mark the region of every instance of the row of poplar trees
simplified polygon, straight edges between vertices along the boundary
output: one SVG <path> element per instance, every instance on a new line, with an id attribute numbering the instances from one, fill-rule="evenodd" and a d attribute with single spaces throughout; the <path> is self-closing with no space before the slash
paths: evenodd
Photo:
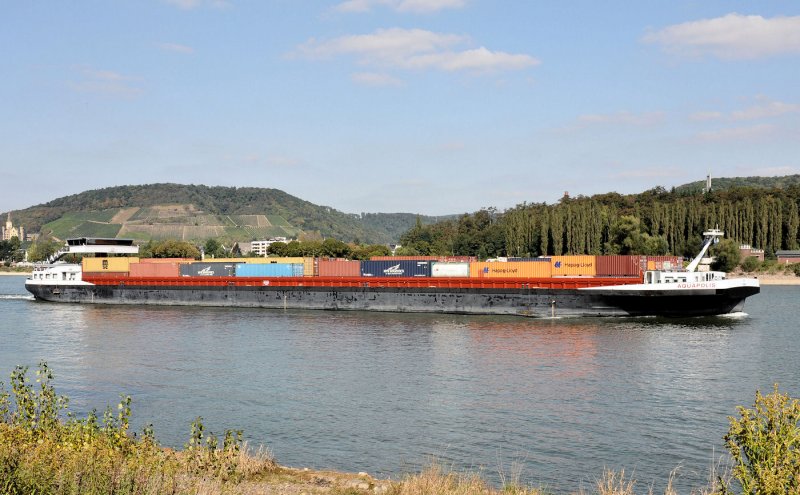
<path id="1" fill-rule="evenodd" d="M 782 249 L 798 249 L 800 186 L 791 186 L 783 189 L 741 188 L 705 193 L 683 193 L 656 188 L 637 195 L 623 195 L 611 193 L 589 197 L 564 198 L 554 205 L 524 203 L 501 213 L 491 209 L 428 226 L 417 225 L 400 239 L 408 254 L 443 254 L 493 256 L 531 256 L 573 254 L 667 254 L 695 256 L 702 241 L 702 231 L 716 226 L 725 231 L 726 238 L 764 250 L 768 256 Z"/>

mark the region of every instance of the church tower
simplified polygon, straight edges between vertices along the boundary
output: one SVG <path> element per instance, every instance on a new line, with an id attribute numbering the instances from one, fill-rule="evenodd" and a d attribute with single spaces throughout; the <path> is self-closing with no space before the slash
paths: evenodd
<path id="1" fill-rule="evenodd" d="M 17 237 L 20 241 L 24 240 L 23 236 L 24 232 L 23 228 L 18 229 L 14 229 L 11 217 L 11 212 L 9 212 L 7 216 L 7 220 L 5 226 L 2 230 L 2 240 L 9 240 L 13 237 Z"/>

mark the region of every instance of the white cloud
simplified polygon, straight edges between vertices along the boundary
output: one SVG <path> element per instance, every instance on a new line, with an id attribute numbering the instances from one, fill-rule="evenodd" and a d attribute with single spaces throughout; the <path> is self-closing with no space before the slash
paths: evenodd
<path id="1" fill-rule="evenodd" d="M 641 39 L 646 43 L 660 44 L 667 52 L 685 56 L 700 56 L 709 55 L 728 60 L 748 59 L 787 54 L 800 54 L 800 16 L 767 18 L 757 15 L 742 15 L 735 12 L 721 17 L 688 22 L 670 26 L 647 34 Z"/>
<path id="2" fill-rule="evenodd" d="M 184 45 L 173 43 L 159 43 L 157 46 L 163 50 L 177 53 L 186 54 L 193 54 L 194 50 L 192 47 Z"/>
<path id="3" fill-rule="evenodd" d="M 359 64 L 406 69 L 433 69 L 451 71 L 487 72 L 501 70 L 517 70 L 538 65 L 540 61 L 528 55 L 491 51 L 485 48 L 457 50 L 458 46 L 465 44 L 470 40 L 466 37 L 458 35 L 437 33 L 420 29 L 410 29 L 393 28 L 376 30 L 373 34 L 343 36 L 325 41 L 311 39 L 297 48 L 294 53 L 308 58 L 329 58 L 345 55 L 357 56 Z"/>
<path id="4" fill-rule="evenodd" d="M 385 87 L 389 86 L 396 87 L 403 86 L 403 81 L 387 74 L 368 72 L 360 72 L 350 75 L 353 82 L 366 86 L 381 87 Z"/>
<path id="5" fill-rule="evenodd" d="M 403 65 L 408 58 L 416 54 L 436 51 L 466 41 L 462 36 L 441 34 L 419 29 L 408 29 L 394 28 L 390 29 L 380 29 L 372 34 L 358 35 L 348 35 L 326 41 L 318 41 L 313 38 L 297 48 L 297 53 L 310 58 L 328 58 L 345 54 L 353 54 L 359 56 L 361 63 L 368 64 Z"/>
<path id="6" fill-rule="evenodd" d="M 718 111 L 702 111 L 693 113 L 689 116 L 690 120 L 702 122 L 715 120 L 732 122 L 760 120 L 778 117 L 785 115 L 800 113 L 800 104 L 783 102 L 772 100 L 764 96 L 756 96 L 754 104 L 744 109 L 726 113 Z"/>
<path id="7" fill-rule="evenodd" d="M 134 83 L 139 79 L 132 77 L 123 75 L 113 71 L 96 69 L 88 67 L 79 67 L 75 69 L 81 76 L 81 80 L 70 82 L 69 86 L 73 91 L 120 97 L 130 98 L 138 96 L 143 92 L 141 88 L 137 87 Z"/>
<path id="8" fill-rule="evenodd" d="M 407 65 L 412 68 L 436 68 L 447 71 L 457 71 L 464 70 L 478 72 L 501 70 L 520 70 L 531 66 L 538 65 L 539 61 L 527 55 L 513 54 L 502 52 L 493 52 L 483 47 L 476 49 L 457 52 L 445 52 L 417 55 L 407 58 Z"/>
<path id="9" fill-rule="evenodd" d="M 735 111 L 731 113 L 732 120 L 756 120 L 781 116 L 787 114 L 796 113 L 800 113 L 800 104 L 787 103 L 769 100 L 763 97 L 759 97 L 757 104 L 743 110 Z"/>
<path id="10" fill-rule="evenodd" d="M 728 128 L 711 131 L 700 132 L 695 136 L 699 141 L 708 142 L 731 141 L 748 141 L 757 139 L 775 132 L 775 127 L 767 124 L 759 124 L 753 126 Z"/>
<path id="11" fill-rule="evenodd" d="M 465 6 L 467 0 L 347 0 L 335 6 L 335 10 L 342 12 L 369 12 L 374 8 L 380 6 L 387 7 L 399 12 L 420 13 L 430 13 L 445 9 L 457 9 Z"/>
<path id="12" fill-rule="evenodd" d="M 665 116 L 663 112 L 648 112 L 637 114 L 626 111 L 622 111 L 612 114 L 585 114 L 578 117 L 578 121 L 579 127 L 585 127 L 590 125 L 601 124 L 625 125 L 632 126 L 650 126 L 663 122 Z"/>

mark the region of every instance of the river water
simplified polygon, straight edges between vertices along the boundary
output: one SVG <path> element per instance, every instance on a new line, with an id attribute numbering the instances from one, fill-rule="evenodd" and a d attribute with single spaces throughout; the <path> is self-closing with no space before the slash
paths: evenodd
<path id="1" fill-rule="evenodd" d="M 26 296 L 23 277 L 0 277 L 0 381 L 8 382 L 8 375 L 18 363 L 33 368 L 44 359 L 55 372 L 57 392 L 71 397 L 70 410 L 79 414 L 117 404 L 120 394 L 132 395 L 134 428 L 153 423 L 157 438 L 165 445 L 180 447 L 189 439 L 189 423 L 199 415 L 208 430 L 243 429 L 250 446 L 266 445 L 282 465 L 367 472 L 375 476 L 396 478 L 429 465 L 434 459 L 449 469 L 479 472 L 491 482 L 512 478 L 559 493 L 592 488 L 605 469 L 625 469 L 642 490 L 662 491 L 671 471 L 678 467 L 676 486 L 682 493 L 705 486 L 724 449 L 722 438 L 738 405 L 752 406 L 756 389 L 769 393 L 774 383 L 794 397 L 800 396 L 800 327 L 797 309 L 800 287 L 765 287 L 745 304 L 747 316 L 680 320 L 656 319 L 582 319 L 536 320 L 507 317 L 491 317 L 202 308 L 69 305 L 35 302 Z"/>

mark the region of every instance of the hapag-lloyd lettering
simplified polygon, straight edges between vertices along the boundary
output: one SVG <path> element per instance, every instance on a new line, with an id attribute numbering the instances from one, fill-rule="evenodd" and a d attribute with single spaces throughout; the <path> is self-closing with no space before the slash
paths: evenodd
<path id="1" fill-rule="evenodd" d="M 562 265 L 567 268 L 589 268 L 593 267 L 593 263 L 581 262 L 572 263 L 568 262 L 563 262 Z"/>
<path id="2" fill-rule="evenodd" d="M 519 268 L 496 268 L 492 267 L 491 272 L 491 273 L 510 274 L 515 274 L 519 272 Z"/>

